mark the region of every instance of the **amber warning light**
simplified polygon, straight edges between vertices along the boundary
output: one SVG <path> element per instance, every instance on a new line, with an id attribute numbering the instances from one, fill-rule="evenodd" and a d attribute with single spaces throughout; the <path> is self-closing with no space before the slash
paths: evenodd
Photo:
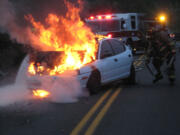
<path id="1" fill-rule="evenodd" d="M 163 22 L 166 20 L 165 16 L 160 16 L 159 19 L 162 23 Z"/>
<path id="2" fill-rule="evenodd" d="M 161 14 L 157 16 L 157 20 L 162 23 L 166 22 L 167 20 L 167 15 L 165 14 Z"/>

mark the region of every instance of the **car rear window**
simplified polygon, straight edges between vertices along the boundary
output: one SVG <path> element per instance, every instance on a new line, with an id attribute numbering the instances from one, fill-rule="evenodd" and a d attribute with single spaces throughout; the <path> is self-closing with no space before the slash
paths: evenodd
<path id="1" fill-rule="evenodd" d="M 113 50 L 115 54 L 117 54 L 121 53 L 125 51 L 125 48 L 122 42 L 121 42 L 117 40 L 112 39 L 108 40 L 111 44 Z"/>
<path id="2" fill-rule="evenodd" d="M 101 49 L 100 58 L 102 59 L 106 57 L 112 56 L 113 55 L 113 51 L 111 45 L 110 46 L 109 42 L 107 42 L 106 40 L 102 42 Z"/>

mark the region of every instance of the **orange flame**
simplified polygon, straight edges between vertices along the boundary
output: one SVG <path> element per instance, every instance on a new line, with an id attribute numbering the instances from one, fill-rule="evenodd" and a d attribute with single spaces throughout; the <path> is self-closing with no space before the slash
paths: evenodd
<path id="1" fill-rule="evenodd" d="M 51 94 L 49 92 L 45 90 L 39 90 L 41 89 L 37 90 L 33 90 L 33 94 L 35 97 L 42 98 L 46 98 Z"/>
<path id="2" fill-rule="evenodd" d="M 32 15 L 29 15 L 25 16 L 26 20 L 30 21 L 30 22 L 35 30 L 34 30 L 32 34 L 33 36 L 30 37 L 31 43 L 37 48 L 41 48 L 41 50 L 50 51 L 61 51 L 65 52 L 65 54 L 62 61 L 58 63 L 55 64 L 59 66 L 54 66 L 54 68 L 49 69 L 46 69 L 47 72 L 48 70 L 49 75 L 54 75 L 59 74 L 65 71 L 66 70 L 74 70 L 79 68 L 88 63 L 92 62 L 96 58 L 97 44 L 95 38 L 95 36 L 91 31 L 84 23 L 79 16 L 80 8 L 75 7 L 72 3 L 68 2 L 65 0 L 65 3 L 68 9 L 66 14 L 65 17 L 56 15 L 57 14 L 48 14 L 47 18 L 45 20 L 45 25 L 44 25 L 40 22 L 35 21 L 35 20 Z M 34 63 L 31 63 L 29 67 L 29 72 L 32 76 L 36 74 L 36 72 L 46 70 L 41 64 L 41 68 L 40 65 L 36 68 L 34 67 Z M 82 51 L 84 52 L 83 57 L 84 58 L 77 52 Z M 79 0 L 78 3 L 81 7 L 81 1 Z"/>
<path id="3" fill-rule="evenodd" d="M 33 62 L 29 65 L 28 70 L 31 75 L 35 75 L 36 73 L 34 65 L 34 62 Z"/>

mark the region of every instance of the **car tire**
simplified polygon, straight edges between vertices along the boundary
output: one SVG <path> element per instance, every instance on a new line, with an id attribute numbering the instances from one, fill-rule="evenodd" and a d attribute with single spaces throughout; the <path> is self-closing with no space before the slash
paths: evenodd
<path id="1" fill-rule="evenodd" d="M 87 85 L 87 87 L 90 93 L 90 95 L 96 94 L 100 89 L 101 87 L 101 79 L 100 72 L 96 70 L 92 72 L 89 78 Z"/>
<path id="2" fill-rule="evenodd" d="M 134 85 L 136 84 L 136 74 L 134 65 L 132 65 L 130 70 L 130 74 L 129 77 L 124 80 L 125 84 Z"/>

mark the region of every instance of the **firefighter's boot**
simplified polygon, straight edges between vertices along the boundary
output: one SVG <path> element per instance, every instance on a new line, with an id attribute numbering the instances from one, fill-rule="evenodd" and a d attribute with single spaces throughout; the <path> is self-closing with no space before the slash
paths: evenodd
<path id="1" fill-rule="evenodd" d="M 175 79 L 175 72 L 172 70 L 170 70 L 168 74 L 168 80 L 169 78 L 170 85 L 174 85 Z"/>
<path id="2" fill-rule="evenodd" d="M 163 79 L 163 75 L 160 73 L 159 73 L 155 75 L 155 80 L 154 78 L 153 83 L 155 83 L 162 79 Z"/>

